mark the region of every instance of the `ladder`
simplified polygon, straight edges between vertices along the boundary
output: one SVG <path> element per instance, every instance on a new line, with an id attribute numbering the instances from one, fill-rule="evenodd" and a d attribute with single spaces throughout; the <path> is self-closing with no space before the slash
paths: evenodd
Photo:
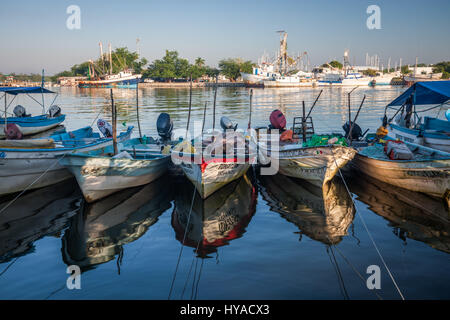
<path id="1" fill-rule="evenodd" d="M 297 135 L 303 138 L 303 142 L 305 142 L 311 138 L 315 133 L 314 128 L 312 117 L 308 116 L 310 117 L 294 117 L 292 130 L 294 135 Z"/>

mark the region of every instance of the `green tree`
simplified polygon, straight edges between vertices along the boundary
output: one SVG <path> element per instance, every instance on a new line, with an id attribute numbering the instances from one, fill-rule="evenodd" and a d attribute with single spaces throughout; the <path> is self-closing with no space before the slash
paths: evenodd
<path id="1" fill-rule="evenodd" d="M 364 70 L 363 73 L 365 75 L 374 77 L 372 76 L 376 76 L 377 72 L 376 70 L 372 69 L 366 69 L 368 70 Z"/>
<path id="2" fill-rule="evenodd" d="M 203 58 L 199 57 L 197 58 L 196 58 L 195 62 L 195 66 L 199 67 L 201 68 L 205 66 L 205 60 Z"/>
<path id="3" fill-rule="evenodd" d="M 240 77 L 240 73 L 242 72 L 247 73 L 251 73 L 254 65 L 255 64 L 250 61 L 243 61 L 240 59 L 224 59 L 219 62 L 219 66 L 221 73 L 225 75 L 228 78 L 233 81 Z"/>
<path id="4" fill-rule="evenodd" d="M 404 74 L 408 74 L 412 71 L 410 71 L 408 66 L 406 65 L 404 66 L 402 66 L 401 69 L 401 73 Z"/>
<path id="5" fill-rule="evenodd" d="M 334 60 L 328 63 L 323 64 L 322 67 L 328 67 L 330 66 L 334 68 L 341 69 L 343 68 L 343 65 L 338 61 Z"/>

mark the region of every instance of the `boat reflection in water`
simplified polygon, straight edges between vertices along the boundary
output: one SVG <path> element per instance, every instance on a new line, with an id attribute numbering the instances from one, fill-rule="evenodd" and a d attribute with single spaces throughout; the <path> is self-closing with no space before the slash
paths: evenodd
<path id="1" fill-rule="evenodd" d="M 147 185 L 123 190 L 91 204 L 86 204 L 84 212 L 73 218 L 70 228 L 66 232 L 63 238 L 62 251 L 64 262 L 68 265 L 78 265 L 84 271 L 88 270 L 96 265 L 108 262 L 114 259 L 119 254 L 118 268 L 123 254 L 123 245 L 134 241 L 144 235 L 150 226 L 156 223 L 160 215 L 170 207 L 170 191 L 167 177 L 164 176 Z"/>
<path id="2" fill-rule="evenodd" d="M 217 248 L 229 244 L 230 241 L 241 237 L 253 216 L 256 207 L 257 195 L 257 191 L 250 181 L 246 174 L 243 177 L 228 184 L 213 194 L 204 201 L 196 191 L 193 206 L 192 201 L 194 188 L 185 188 L 176 194 L 175 199 L 175 206 L 172 216 L 172 225 L 176 234 L 176 239 L 185 245 L 194 248 L 199 258 L 209 258 L 208 254 L 217 252 Z M 190 220 L 189 216 L 191 205 L 192 209 Z M 188 220 L 190 225 L 187 228 Z"/>
<path id="3" fill-rule="evenodd" d="M 69 219 L 79 212 L 82 201 L 82 196 L 75 180 L 71 179 L 47 187 L 34 190 L 23 195 L 16 201 L 0 213 L 0 263 L 6 262 L 13 258 L 33 252 L 33 243 L 37 240 L 45 236 L 50 235 L 59 236 L 59 234 L 69 223 Z M 4 208 L 13 200 L 13 196 L 0 198 L 0 209 Z"/>
<path id="4" fill-rule="evenodd" d="M 261 191 L 263 197 L 270 207 L 272 211 L 279 213 L 282 217 L 298 226 L 302 234 L 306 235 L 310 238 L 321 242 L 328 245 L 339 243 L 343 237 L 347 235 L 347 231 L 353 220 L 355 212 L 352 200 L 340 179 L 336 177 L 321 188 L 311 184 L 304 180 L 290 178 L 280 174 L 273 176 L 260 176 L 259 178 L 262 184 Z"/>
<path id="5" fill-rule="evenodd" d="M 360 176 L 348 179 L 350 190 L 358 196 L 358 200 L 369 205 L 369 209 L 389 221 L 389 225 L 394 228 L 394 233 L 401 239 L 406 242 L 406 238 L 417 240 L 423 242 L 436 249 L 445 252 L 450 253 L 450 212 L 444 203 L 442 199 L 435 198 L 419 193 L 396 187 L 365 176 L 363 180 Z"/>

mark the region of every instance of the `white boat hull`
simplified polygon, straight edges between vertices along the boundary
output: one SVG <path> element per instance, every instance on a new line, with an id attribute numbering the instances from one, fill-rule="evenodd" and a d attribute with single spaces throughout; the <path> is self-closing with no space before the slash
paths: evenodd
<path id="1" fill-rule="evenodd" d="M 55 123 L 44 126 L 21 126 L 19 125 L 21 124 L 15 123 L 19 129 L 22 134 L 22 135 L 26 136 L 44 132 L 60 125 L 63 121 Z M 5 138 L 5 126 L 4 122 L 0 124 L 0 138 Z"/>
<path id="2" fill-rule="evenodd" d="M 144 185 L 150 183 L 163 175 L 167 170 L 169 161 L 169 157 L 153 160 L 115 159 L 99 157 L 86 158 L 84 157 L 69 157 L 61 161 L 75 177 L 80 187 L 87 202 L 92 202 L 105 197 L 123 189 Z"/>
<path id="3" fill-rule="evenodd" d="M 355 157 L 356 152 L 353 148 L 340 146 L 322 146 L 316 147 L 291 149 L 286 151 L 281 150 L 279 157 L 279 172 L 284 175 L 296 178 L 307 180 L 316 185 L 321 186 L 331 180 L 336 175 L 340 168 L 342 168 Z"/>
<path id="4" fill-rule="evenodd" d="M 423 137 L 423 144 L 421 140 L 422 139 L 418 139 L 417 135 L 402 131 L 396 129 L 390 126 L 389 127 L 389 136 L 393 138 L 412 143 L 424 145 L 424 146 L 450 153 L 450 139 L 442 139 L 427 137 Z"/>
<path id="5" fill-rule="evenodd" d="M 250 166 L 250 163 L 216 162 L 209 163 L 202 171 L 202 164 L 188 163 L 183 162 L 180 165 L 187 178 L 191 181 L 203 199 L 206 198 L 227 184 L 243 176 L 248 170 Z"/>
<path id="6" fill-rule="evenodd" d="M 358 154 L 353 161 L 355 167 L 365 174 L 380 181 L 402 188 L 413 191 L 425 193 L 437 197 L 445 197 L 450 191 L 450 160 L 446 159 L 429 161 L 395 161 L 379 160 Z"/>
<path id="7" fill-rule="evenodd" d="M 106 148 L 112 144 L 112 140 L 106 140 L 97 144 L 88 145 L 75 149 L 66 150 L 62 147 L 60 151 L 57 148 L 46 151 L 45 149 L 40 149 L 36 151 L 32 149 L 20 151 L 12 149 L 0 148 L 0 195 L 18 192 L 28 188 L 29 190 L 44 187 L 61 181 L 73 176 L 68 170 L 59 163 L 59 159 L 66 153 L 91 151 Z M 129 135 L 123 138 L 128 139 Z"/>

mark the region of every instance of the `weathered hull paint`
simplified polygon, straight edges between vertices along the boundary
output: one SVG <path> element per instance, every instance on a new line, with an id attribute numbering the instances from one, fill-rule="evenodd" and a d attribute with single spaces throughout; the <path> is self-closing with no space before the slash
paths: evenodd
<path id="1" fill-rule="evenodd" d="M 89 202 L 93 202 L 123 189 L 139 186 L 152 182 L 164 174 L 167 170 L 170 158 L 168 156 L 157 159 L 146 160 L 124 159 L 115 159 L 104 157 L 87 157 L 76 155 L 69 155 L 61 161 L 76 178 L 85 198 Z"/>
<path id="2" fill-rule="evenodd" d="M 420 192 L 439 197 L 445 197 L 450 191 L 450 159 L 419 161 L 392 161 L 370 158 L 366 156 L 358 154 L 353 161 L 355 167 L 365 174 L 380 181 L 402 188 L 413 191 Z"/>

